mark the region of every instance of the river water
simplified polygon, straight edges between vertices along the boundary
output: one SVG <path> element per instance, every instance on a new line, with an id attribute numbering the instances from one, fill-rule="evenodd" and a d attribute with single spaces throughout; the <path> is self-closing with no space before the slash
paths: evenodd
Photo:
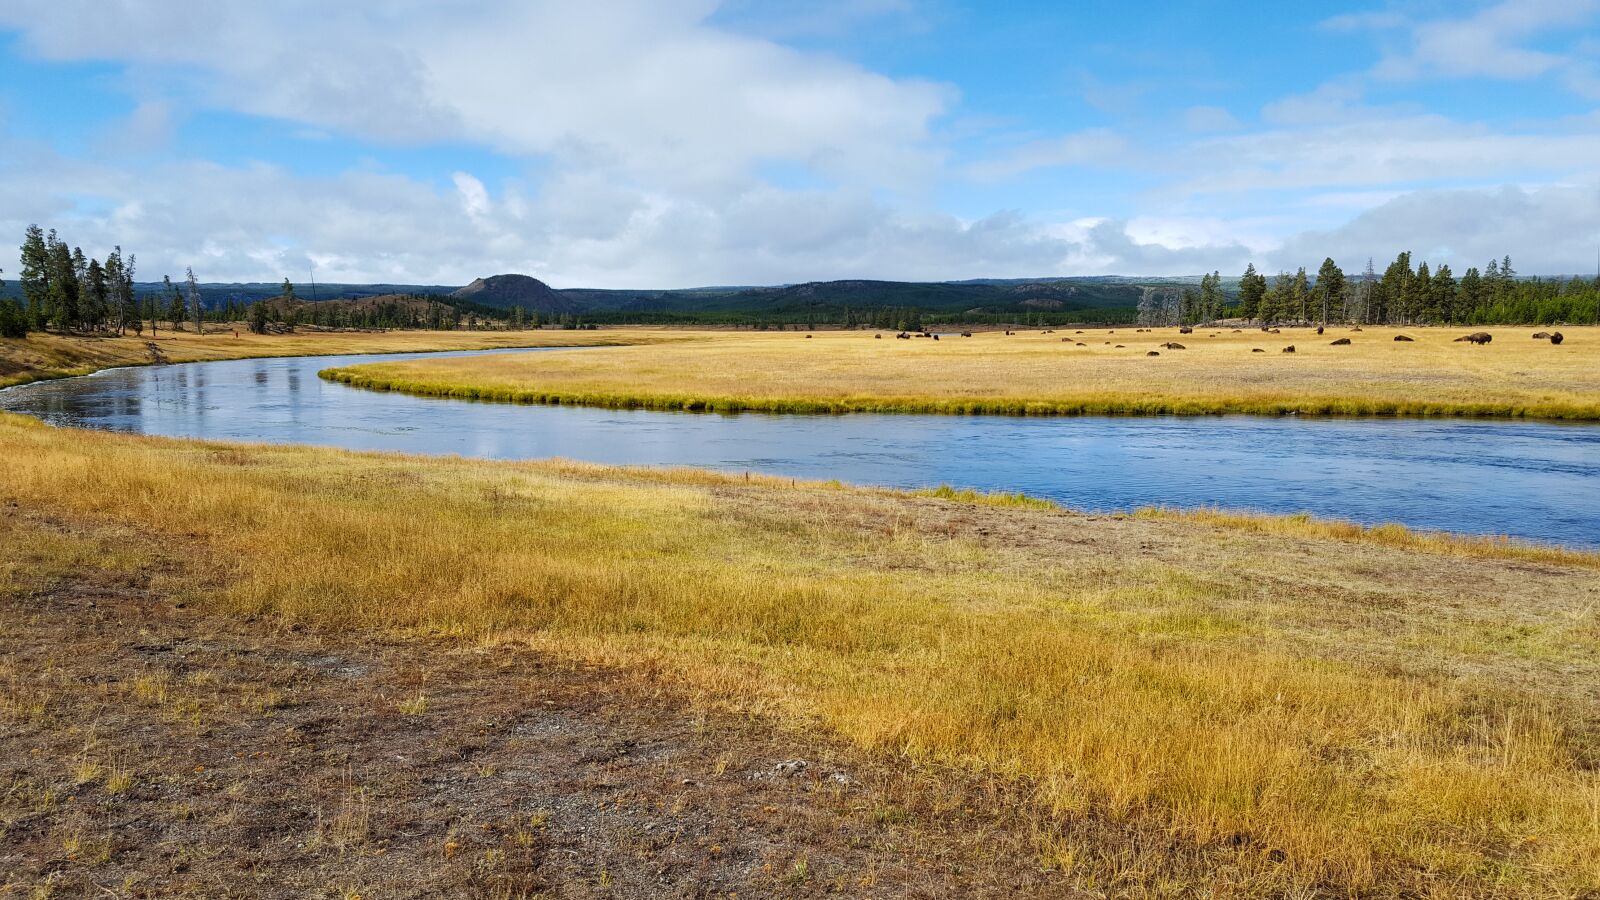
<path id="1" fill-rule="evenodd" d="M 27 413 L 60 425 L 203 439 L 292 443 L 509 459 L 558 456 L 614 464 L 683 465 L 898 487 L 955 486 L 1029 493 L 1082 509 L 1113 510 L 1152 505 L 1308 513 L 1369 523 L 1394 521 L 1425 529 L 1494 534 L 1587 547 L 1600 546 L 1600 426 L 1511 421 L 1225 417 L 1112 417 L 1034 418 L 856 414 L 843 416 L 725 415 L 489 404 L 364 391 L 318 379 L 319 369 L 422 354 L 227 361 L 107 370 L 88 377 L 32 384 L 0 392 L 0 409 Z"/>

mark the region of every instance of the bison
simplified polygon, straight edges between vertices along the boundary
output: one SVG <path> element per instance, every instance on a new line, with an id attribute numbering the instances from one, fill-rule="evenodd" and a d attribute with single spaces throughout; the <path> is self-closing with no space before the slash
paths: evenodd
<path id="1" fill-rule="evenodd" d="M 1183 326 L 1179 328 L 1179 334 L 1189 334 L 1193 332 L 1192 328 L 1188 326 Z"/>
<path id="2" fill-rule="evenodd" d="M 1414 339 L 1408 336 L 1401 334 L 1403 335 L 1397 335 L 1392 339 L 1396 342 L 1414 342 Z"/>
<path id="3" fill-rule="evenodd" d="M 1283 348 L 1281 352 L 1286 353 L 1296 353 L 1295 345 L 1290 345 Z"/>
<path id="4" fill-rule="evenodd" d="M 1351 345 L 1352 343 L 1351 339 L 1347 337 L 1343 337 L 1330 342 L 1330 346 L 1342 346 Z"/>
<path id="5" fill-rule="evenodd" d="M 1161 347 L 1172 350 L 1181 350 L 1186 349 L 1185 345 L 1175 342 L 1167 342 L 1160 345 Z"/>
<path id="6" fill-rule="evenodd" d="M 1316 334 L 1320 336 L 1324 334 L 1324 327 L 1319 325 L 1316 330 Z"/>
<path id="7" fill-rule="evenodd" d="M 1532 335 L 1532 339 L 1539 340 L 1546 340 L 1551 337 L 1551 333 L 1541 331 Z"/>
<path id="8" fill-rule="evenodd" d="M 1492 335 L 1486 332 L 1477 332 L 1455 339 L 1455 342 L 1468 342 L 1477 345 L 1486 345 L 1492 341 Z"/>
<path id="9" fill-rule="evenodd" d="M 1252 348 L 1251 353 L 1262 353 L 1267 352 L 1263 349 L 1259 348 Z"/>
<path id="10" fill-rule="evenodd" d="M 1160 356 L 1160 352 L 1152 350 L 1147 352 L 1147 357 L 1156 357 Z"/>
<path id="11" fill-rule="evenodd" d="M 1563 342 L 1564 338 L 1563 334 L 1559 332 L 1555 332 L 1550 336 L 1549 340 L 1552 345 L 1559 345 Z"/>

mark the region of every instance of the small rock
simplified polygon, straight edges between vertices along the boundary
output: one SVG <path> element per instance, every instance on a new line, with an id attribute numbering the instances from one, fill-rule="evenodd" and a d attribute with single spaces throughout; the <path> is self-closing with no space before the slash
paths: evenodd
<path id="1" fill-rule="evenodd" d="M 804 771 L 809 765 L 807 761 L 803 759 L 795 759 L 778 763 L 774 768 L 774 772 L 783 777 L 791 777 Z"/>

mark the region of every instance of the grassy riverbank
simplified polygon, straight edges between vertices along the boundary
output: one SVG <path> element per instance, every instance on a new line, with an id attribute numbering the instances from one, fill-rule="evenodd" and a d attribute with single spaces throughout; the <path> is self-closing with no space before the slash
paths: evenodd
<path id="1" fill-rule="evenodd" d="M 1268 334 L 1255 330 L 1204 330 L 1180 336 L 1174 328 L 1141 333 L 1128 328 L 1075 332 L 980 333 L 970 338 L 900 340 L 867 332 L 713 333 L 686 345 L 624 347 L 599 353 L 381 363 L 328 370 L 323 377 L 367 388 L 441 397 L 649 409 L 823 413 L 863 412 L 1046 415 L 1109 414 L 1266 414 L 1521 417 L 1600 421 L 1600 328 L 1568 328 L 1562 346 L 1531 338 L 1533 328 L 1494 328 L 1495 342 L 1481 347 L 1455 341 L 1462 329 L 1334 329 L 1320 337 L 1307 328 Z M 1353 344 L 1333 347 L 1332 340 L 1348 337 Z M 1172 340 L 1184 344 L 1181 350 L 1161 347 Z"/>
<path id="2" fill-rule="evenodd" d="M 241 328 L 237 337 L 230 328 L 206 333 L 160 331 L 156 337 L 63 335 L 35 332 L 22 339 L 0 338 L 0 387 L 40 380 L 88 374 L 104 368 L 143 365 L 164 361 L 175 363 L 244 358 L 454 350 L 503 349 L 544 346 L 585 346 L 650 342 L 675 339 L 670 333 L 638 330 L 580 331 L 457 331 L 323 332 L 305 331 L 289 334 L 255 335 Z"/>
<path id="3" fill-rule="evenodd" d="M 1155 897 L 1214 890 L 1228 896 L 1338 895 L 1524 897 L 1567 896 L 1600 889 L 1600 578 L 1595 559 L 1342 528 L 1196 518 L 1086 516 L 1015 500 L 991 503 L 684 471 L 625 470 L 566 463 L 506 463 L 202 443 L 56 430 L 16 416 L 0 416 L 0 501 L 9 511 L 0 591 L 20 591 L 43 573 L 92 565 L 92 552 L 22 526 L 41 522 L 66 535 L 109 529 L 141 537 L 118 551 L 115 564 L 207 613 L 306 625 L 332 636 L 372 629 L 538 648 L 561 659 L 654 673 L 715 707 L 770 715 L 790 728 L 836 736 L 879 758 L 944 764 L 1031 786 L 1042 859 L 1084 886 Z M 26 698 L 5 697 L 0 715 L 26 714 Z"/>

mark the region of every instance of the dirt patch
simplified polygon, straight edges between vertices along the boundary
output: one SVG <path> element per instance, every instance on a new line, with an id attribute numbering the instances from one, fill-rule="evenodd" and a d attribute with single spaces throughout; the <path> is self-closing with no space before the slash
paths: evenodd
<path id="1" fill-rule="evenodd" d="M 754 720 L 698 710 L 648 677 L 560 664 L 524 649 L 293 630 L 205 615 L 152 593 L 133 576 L 79 570 L 70 579 L 0 594 L 0 896 L 141 896 L 386 897 L 1073 896 L 1062 875 L 1041 871 L 1019 797 L 962 776 L 901 768 Z"/>

